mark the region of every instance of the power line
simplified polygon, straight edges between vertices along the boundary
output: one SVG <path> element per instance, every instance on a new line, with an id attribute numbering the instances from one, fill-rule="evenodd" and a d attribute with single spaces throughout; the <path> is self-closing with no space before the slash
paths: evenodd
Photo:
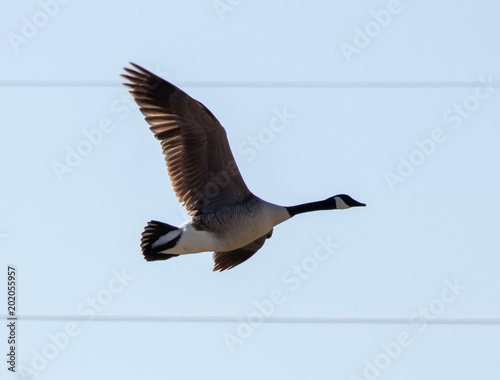
<path id="1" fill-rule="evenodd" d="M 109 322 L 152 322 L 175 323 L 235 323 L 248 322 L 249 316 L 189 316 L 185 315 L 157 316 L 128 316 L 98 315 L 93 318 L 76 315 L 17 315 L 19 321 L 49 322 L 60 321 L 86 321 Z M 255 321 L 272 324 L 327 324 L 331 325 L 340 324 L 371 325 L 399 325 L 422 324 L 424 319 L 413 320 L 408 318 L 392 317 L 317 317 L 273 316 L 265 317 L 263 316 L 259 318 L 251 317 L 249 321 Z M 433 320 L 429 319 L 424 322 L 433 325 L 500 325 L 500 318 L 437 318 Z M 8 318 L 5 315 L 0 318 Z"/>
<path id="2" fill-rule="evenodd" d="M 176 81 L 175 84 L 180 87 L 217 88 L 474 88 L 478 86 L 478 81 Z M 76 87 L 80 88 L 93 87 L 118 87 L 122 85 L 119 80 L 108 81 L 110 80 L 0 80 L 0 87 Z M 488 85 L 496 88 L 500 88 L 500 82 L 496 81 Z"/>

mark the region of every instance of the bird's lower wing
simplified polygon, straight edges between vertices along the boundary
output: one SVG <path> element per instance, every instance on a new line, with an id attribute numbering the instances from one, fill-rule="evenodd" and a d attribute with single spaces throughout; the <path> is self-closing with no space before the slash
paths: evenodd
<path id="1" fill-rule="evenodd" d="M 264 244 L 266 239 L 270 238 L 272 234 L 273 230 L 272 229 L 269 233 L 259 238 L 253 242 L 245 246 L 231 251 L 223 252 L 214 252 L 213 257 L 215 265 L 213 271 L 222 271 L 230 269 L 244 262 L 254 255 Z"/>

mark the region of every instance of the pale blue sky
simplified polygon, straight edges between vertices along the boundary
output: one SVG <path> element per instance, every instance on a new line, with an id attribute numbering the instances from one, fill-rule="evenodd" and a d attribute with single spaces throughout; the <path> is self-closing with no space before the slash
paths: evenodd
<path id="1" fill-rule="evenodd" d="M 294 1 L 246 1 L 132 2 L 43 2 L 11 3 L 1 15 L 0 73 L 2 196 L 0 200 L 0 284 L 3 302 L 0 315 L 6 316 L 6 266 L 15 265 L 18 275 L 17 366 L 41 379 L 119 379 L 156 378 L 183 379 L 457 379 L 486 378 L 496 373 L 500 335 L 499 276 L 500 179 L 498 175 L 500 110 L 499 5 L 493 1 L 318 1 L 313 4 Z M 137 107 L 130 100 L 119 75 L 130 60 L 144 66 L 179 86 L 210 109 L 226 129 L 235 158 L 250 190 L 267 201 L 289 206 L 345 192 L 369 206 L 365 208 L 301 215 L 275 228 L 274 235 L 252 259 L 228 272 L 213 273 L 210 253 L 151 263 L 144 262 L 138 245 L 144 225 L 153 218 L 178 226 L 188 218 L 173 194 L 160 149 Z M 279 112 L 293 115 L 281 130 L 271 130 L 271 119 Z M 30 377 L 8 372 L 5 361 L 0 367 L 0 379 L 26 379 Z M 6 339 L 0 339 L 0 353 L 8 352 Z M 85 152 L 80 159 L 71 156 L 73 151 Z M 263 312 L 269 318 L 263 325 L 259 319 Z"/>

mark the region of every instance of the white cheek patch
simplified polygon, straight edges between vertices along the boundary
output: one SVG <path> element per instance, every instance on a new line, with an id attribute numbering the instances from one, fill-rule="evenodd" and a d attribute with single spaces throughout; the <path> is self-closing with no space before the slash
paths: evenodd
<path id="1" fill-rule="evenodd" d="M 153 248 L 157 247 L 164 244 L 165 244 L 174 239 L 180 235 L 182 231 L 178 229 L 169 232 L 166 234 L 162 236 L 155 242 L 150 246 Z"/>
<path id="2" fill-rule="evenodd" d="M 336 203 L 336 208 L 339 209 L 345 209 L 350 208 L 340 197 L 336 197 L 335 199 Z"/>

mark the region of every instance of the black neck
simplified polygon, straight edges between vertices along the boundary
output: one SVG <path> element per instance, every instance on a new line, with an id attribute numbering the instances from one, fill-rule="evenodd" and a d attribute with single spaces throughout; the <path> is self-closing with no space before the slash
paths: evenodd
<path id="1" fill-rule="evenodd" d="M 288 212 L 290 214 L 290 218 L 298 214 L 314 211 L 324 210 L 328 210 L 333 209 L 331 202 L 328 202 L 328 200 L 322 200 L 324 201 L 320 201 L 302 204 L 294 206 L 286 207 L 285 207 Z"/>

